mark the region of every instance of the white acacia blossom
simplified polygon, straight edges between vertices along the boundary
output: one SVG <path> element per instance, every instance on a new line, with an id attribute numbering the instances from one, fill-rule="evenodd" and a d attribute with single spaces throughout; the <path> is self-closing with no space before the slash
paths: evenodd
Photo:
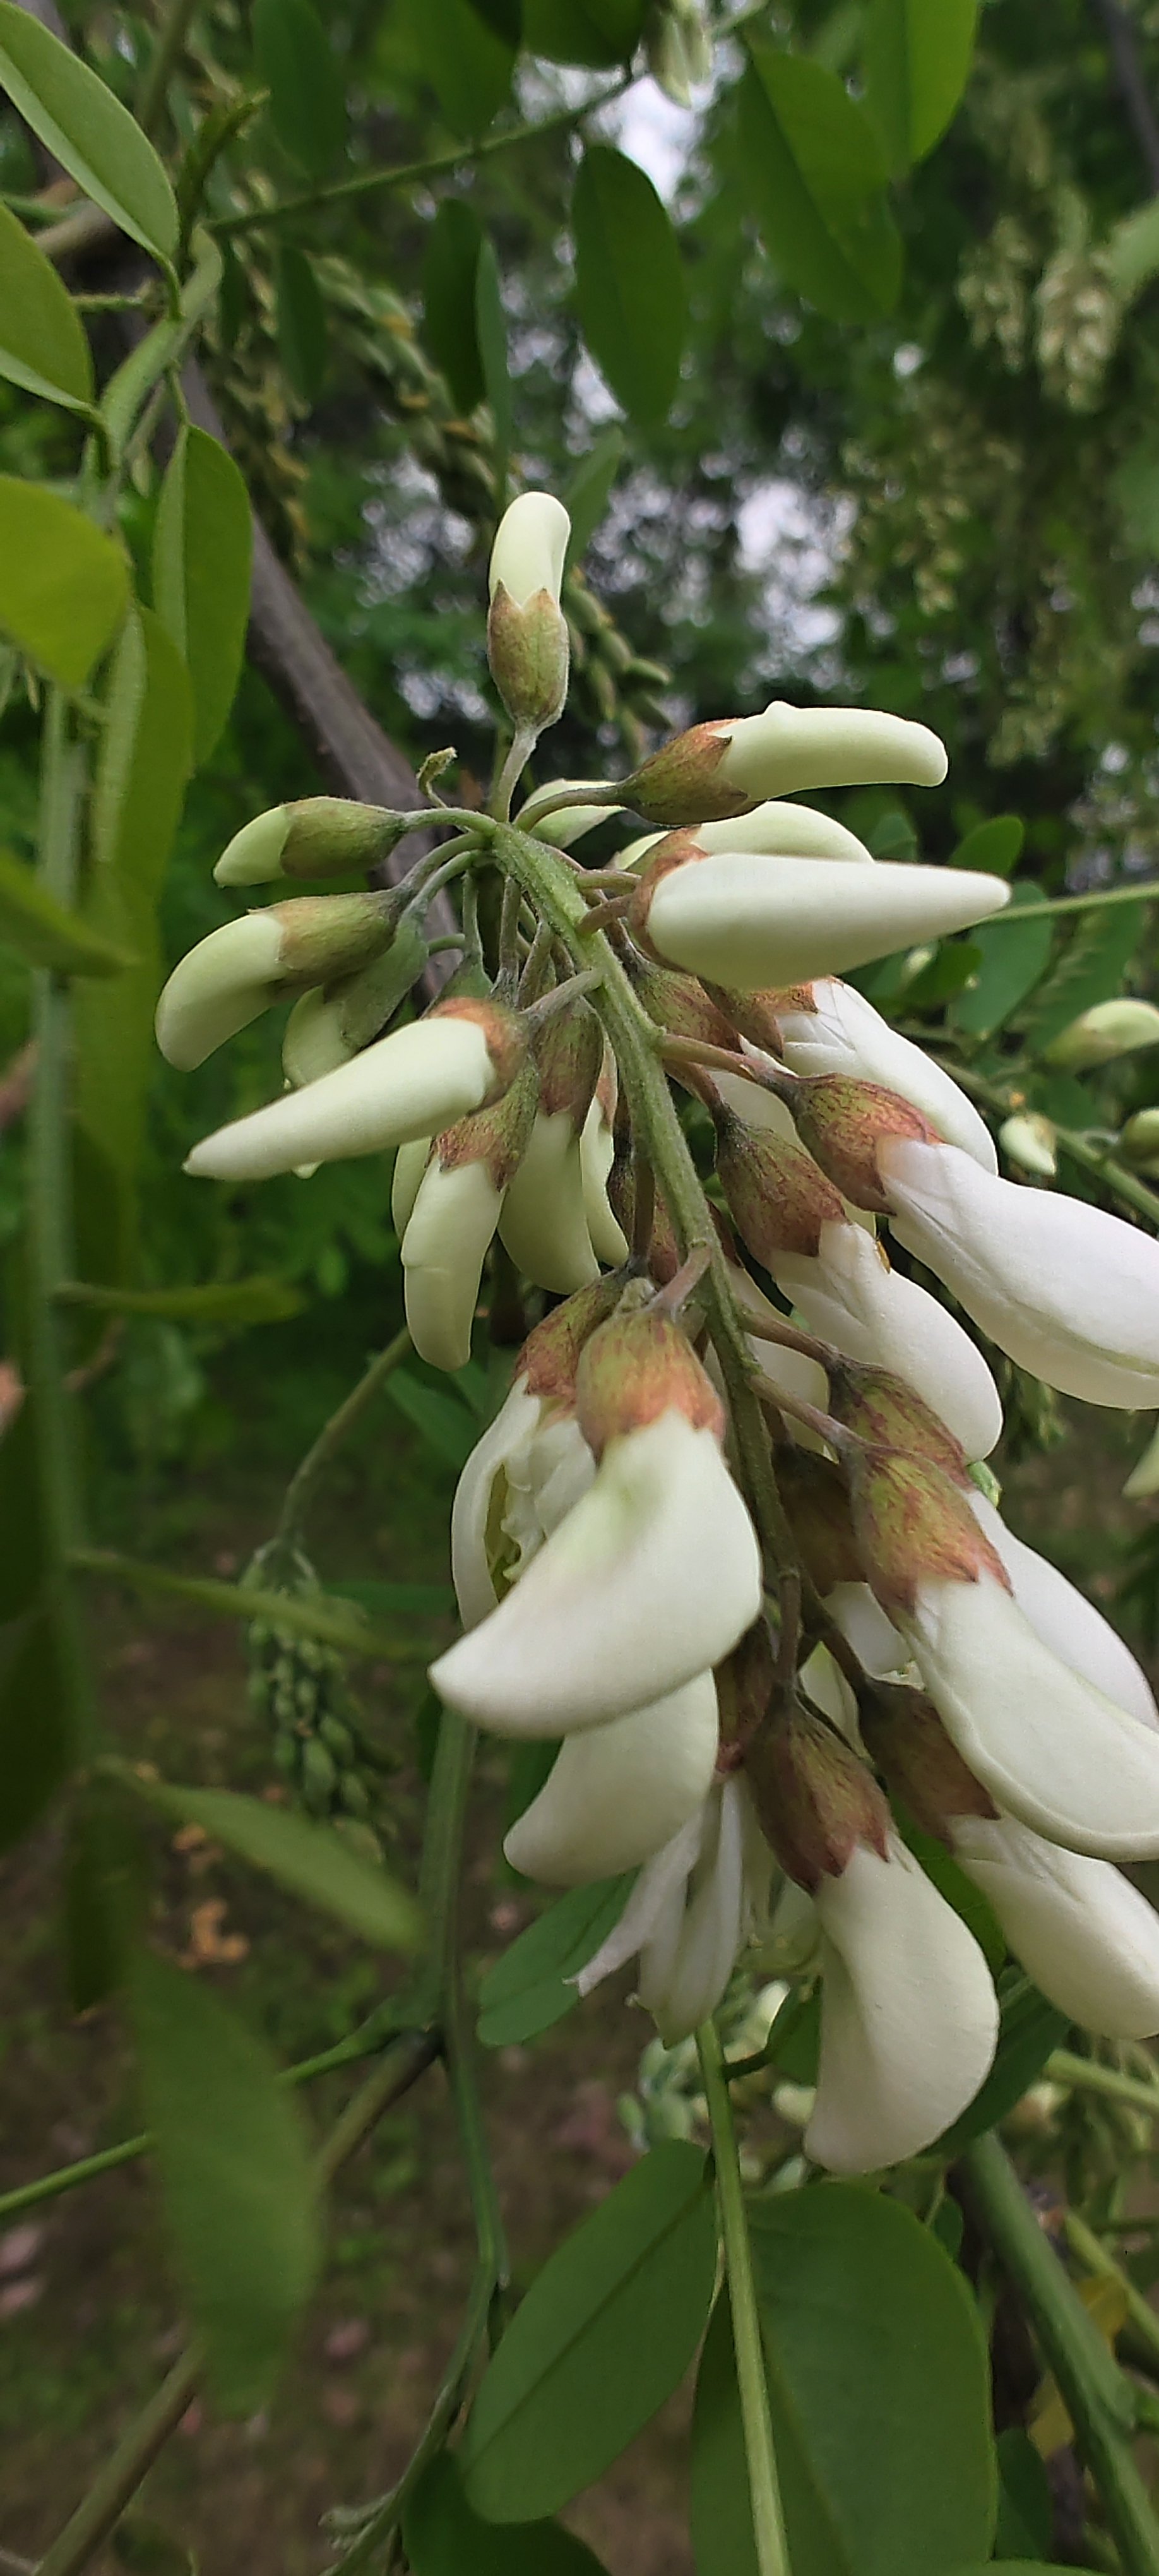
<path id="1" fill-rule="evenodd" d="M 1010 900 L 1005 881 L 969 872 L 886 862 L 870 865 L 835 859 L 820 866 L 812 859 L 730 850 L 705 853 L 692 832 L 674 835 L 650 855 L 632 900 L 629 918 L 636 939 L 661 961 L 738 991 L 757 991 L 841 973 L 914 944 L 966 928 L 994 914 Z"/>
<path id="2" fill-rule="evenodd" d="M 698 1812 L 642 1870 L 617 1925 L 574 1980 L 582 1996 L 634 1958 L 639 1958 L 638 1993 L 668 2047 L 688 2036 L 717 2009 L 742 1950 L 765 1929 L 772 1862 L 741 1777 L 733 1775 L 717 1784 Z"/>
<path id="3" fill-rule="evenodd" d="M 830 976 L 767 998 L 778 1028 L 784 1062 L 798 1075 L 842 1074 L 856 1076 L 892 1090 L 921 1110 L 941 1137 L 973 1157 L 983 1170 L 997 1170 L 995 1148 L 985 1121 L 959 1085 L 919 1047 L 894 1030 L 868 1000 L 854 988 Z"/>
<path id="4" fill-rule="evenodd" d="M 951 1843 L 956 1858 L 990 1903 L 1016 1957 L 1048 1998 L 1084 2029 L 1107 2038 L 1140 2039 L 1159 2034 L 1159 1916 L 1139 1891 L 1110 1864 L 1060 1847 L 1011 1817 L 967 1816 L 951 1823 Z"/>
<path id="5" fill-rule="evenodd" d="M 711 1672 L 702 1673 L 666 1697 L 595 1728 L 566 1736 L 544 1786 L 505 1837 L 504 1852 L 514 1868 L 551 1886 L 569 1886 L 620 1873 L 651 1858 L 702 1808 L 712 1784 L 718 1754 L 718 1701 Z"/>

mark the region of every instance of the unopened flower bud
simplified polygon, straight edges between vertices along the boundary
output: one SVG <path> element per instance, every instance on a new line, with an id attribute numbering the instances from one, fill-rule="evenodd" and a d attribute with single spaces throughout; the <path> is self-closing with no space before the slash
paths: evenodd
<path id="1" fill-rule="evenodd" d="M 596 1277 L 599 1268 L 587 1224 L 581 1139 L 603 1060 L 603 1034 L 596 1016 L 582 1001 L 577 1008 L 551 1015 L 534 1035 L 533 1054 L 539 1081 L 538 1110 L 522 1156 L 507 1188 L 499 1228 L 503 1243 L 517 1269 L 547 1291 L 568 1295 Z"/>
<path id="2" fill-rule="evenodd" d="M 1058 1173 L 1056 1131 L 1049 1118 L 1034 1112 L 1017 1112 L 1005 1120 L 999 1132 L 999 1140 L 1008 1158 L 1022 1169 L 1037 1177 L 1052 1179 Z"/>
<path id="3" fill-rule="evenodd" d="M 993 1818 L 998 1812 L 987 1790 L 974 1777 L 947 1732 L 935 1706 L 925 1693 L 902 1684 L 877 1683 L 863 1694 L 859 1711 L 862 1734 L 872 1758 L 919 1828 L 950 1846 L 954 1821 L 960 1817 Z"/>
<path id="4" fill-rule="evenodd" d="M 259 1179 L 309 1163 L 383 1151 L 441 1130 L 500 1096 L 508 1088 L 525 1056 L 528 1038 L 522 1020 L 494 1003 L 457 1000 L 436 1005 L 421 1021 L 391 1032 L 345 1064 L 205 1138 L 190 1155 L 185 1168 L 195 1175 L 231 1180 Z"/>
<path id="5" fill-rule="evenodd" d="M 629 1257 L 629 1244 L 611 1204 L 608 1186 L 616 1157 L 615 1122 L 617 1087 L 615 1060 L 609 1048 L 605 1048 L 600 1074 L 580 1138 L 581 1173 L 586 1223 L 592 1248 L 598 1260 L 618 1269 Z"/>
<path id="6" fill-rule="evenodd" d="M 947 773 L 945 748 L 926 727 L 886 713 L 854 709 L 803 709 L 775 701 L 759 716 L 704 723 L 675 738 L 647 759 L 625 786 L 625 799 L 646 822 L 669 828 L 742 814 L 761 801 L 781 798 L 797 790 L 896 781 L 937 786 Z"/>
<path id="7" fill-rule="evenodd" d="M 504 704 L 517 730 L 539 733 L 559 719 L 566 699 L 569 657 L 568 629 L 559 604 L 571 520 L 562 504 L 549 494 L 530 491 L 519 496 L 506 511 L 496 534 L 489 570 L 490 605 L 487 635 L 488 664 Z"/>
<path id="8" fill-rule="evenodd" d="M 528 800 L 529 822 L 524 811 L 518 817 L 519 828 L 529 830 L 534 837 L 560 849 L 569 850 L 593 828 L 624 809 L 616 803 L 597 802 L 560 806 L 539 815 L 536 809 L 549 805 L 553 795 L 589 783 L 559 778 L 536 790 L 534 798 Z"/>
<path id="9" fill-rule="evenodd" d="M 1044 1050 L 1045 1060 L 1074 1072 L 1105 1064 L 1125 1054 L 1159 1044 L 1159 1008 L 1147 1001 L 1124 995 L 1096 1005 L 1071 1022 Z"/>
<path id="10" fill-rule="evenodd" d="M 585 1343 L 576 1374 L 576 1406 L 580 1427 L 598 1459 L 609 1443 L 675 1410 L 697 1430 L 707 1428 L 719 1440 L 724 1434 L 723 1406 L 686 1335 L 672 1318 L 653 1307 L 638 1312 L 622 1311 L 601 1326 Z"/>
<path id="11" fill-rule="evenodd" d="M 496 1230 L 505 1192 L 527 1146 L 535 1116 L 538 1088 L 534 1066 L 526 1060 L 506 1092 L 495 1102 L 437 1136 L 401 1240 L 406 1319 L 417 1352 L 431 1365 L 450 1371 L 465 1366 L 470 1356 L 471 1329 L 479 1294 L 483 1262 Z"/>
<path id="12" fill-rule="evenodd" d="M 710 853 L 727 850 L 783 857 L 830 859 L 873 866 L 873 855 L 861 840 L 838 821 L 818 809 L 795 802 L 774 800 L 759 803 L 741 816 L 721 821 L 707 821 L 696 828 L 696 838 L 702 848 Z"/>
<path id="13" fill-rule="evenodd" d="M 968 1097 L 943 1067 L 894 1029 L 857 989 L 834 978 L 821 978 L 789 990 L 749 996 L 747 1015 L 736 1023 L 753 1042 L 780 1055 L 792 1071 L 802 1076 L 845 1074 L 885 1087 L 921 1111 L 944 1141 L 957 1145 L 990 1172 L 998 1168 L 989 1129 Z M 762 1012 L 776 1036 L 762 1035 L 754 1015 Z"/>
<path id="14" fill-rule="evenodd" d="M 222 925 L 188 952 L 167 980 L 155 1011 L 157 1043 L 168 1061 L 182 1070 L 194 1069 L 219 1045 L 251 1022 L 278 997 L 349 973 L 389 945 L 393 928 L 389 896 L 380 892 L 341 896 L 290 899 Z"/>
<path id="15" fill-rule="evenodd" d="M 628 916 L 634 938 L 658 959 L 727 987 L 750 990 L 791 985 L 851 969 L 914 943 L 972 926 L 1009 902 L 1009 888 L 998 878 L 957 870 L 884 862 L 869 867 L 835 859 L 819 865 L 812 858 L 776 857 L 734 849 L 706 852 L 692 830 L 669 833 L 645 861 Z"/>
<path id="16" fill-rule="evenodd" d="M 644 32 L 648 68 L 658 85 L 677 106 L 688 107 L 692 102 L 692 91 L 711 77 L 712 49 L 709 33 L 696 0 L 655 0 Z"/>
<path id="17" fill-rule="evenodd" d="M 1148 1108 L 1138 1112 L 1128 1119 L 1119 1136 L 1116 1150 L 1122 1158 L 1134 1167 L 1149 1172 L 1159 1171 L 1159 1108 Z"/>
<path id="18" fill-rule="evenodd" d="M 216 864 L 213 874 L 218 885 L 234 886 L 264 883 L 280 877 L 311 879 L 366 872 L 386 858 L 406 832 L 407 824 L 391 810 L 328 795 L 279 805 L 251 821 L 235 835 Z"/>
<path id="19" fill-rule="evenodd" d="M 795 1697 L 756 1738 L 746 1757 L 745 1774 L 761 1825 L 780 1863 L 797 1884 L 813 1894 L 823 1878 L 841 1875 L 856 1845 L 862 1841 L 885 1857 L 890 1824 L 887 1802 L 867 1766 L 823 1719 Z"/>
<path id="20" fill-rule="evenodd" d="M 955 1483 L 965 1488 L 971 1483 L 965 1450 L 930 1403 L 892 1370 L 846 1360 L 831 1363 L 829 1374 L 829 1411 L 849 1430 L 870 1445 L 928 1459 Z"/>
<path id="21" fill-rule="evenodd" d="M 341 999 L 317 987 L 301 995 L 291 1011 L 283 1034 L 282 1063 L 287 1082 L 297 1090 L 348 1062 L 357 1050 L 346 1043 L 341 1030 Z"/>
<path id="22" fill-rule="evenodd" d="M 719 1005 L 706 992 L 699 980 L 643 960 L 633 968 L 633 979 L 640 998 L 654 1022 L 670 1034 L 735 1052 L 738 1033 Z"/>
<path id="23" fill-rule="evenodd" d="M 879 1173 L 878 1156 L 882 1144 L 894 1140 L 936 1141 L 935 1132 L 926 1116 L 901 1096 L 876 1083 L 836 1074 L 800 1078 L 786 1097 L 802 1143 L 836 1188 L 862 1209 L 885 1212 L 891 1203 Z"/>
<path id="24" fill-rule="evenodd" d="M 845 1222 L 845 1212 L 839 1192 L 806 1150 L 768 1131 L 753 1132 L 734 1113 L 717 1112 L 717 1171 L 729 1211 L 744 1243 L 764 1267 L 773 1272 L 780 1256 L 794 1253 L 816 1258 L 825 1225 Z"/>

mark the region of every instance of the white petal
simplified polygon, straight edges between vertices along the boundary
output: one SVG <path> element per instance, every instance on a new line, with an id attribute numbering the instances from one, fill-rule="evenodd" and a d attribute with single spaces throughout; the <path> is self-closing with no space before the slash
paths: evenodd
<path id="1" fill-rule="evenodd" d="M 288 1171 L 303 1162 L 339 1159 L 387 1149 L 446 1128 L 479 1108 L 494 1088 L 495 1074 L 482 1026 L 467 1018 L 424 1019 L 394 1031 L 320 1079 L 217 1131 L 195 1147 L 185 1166 L 192 1174 L 231 1180 L 253 1180 Z"/>
<path id="2" fill-rule="evenodd" d="M 491 1577 L 488 1540 L 493 1494 L 497 1477 L 511 1456 L 529 1444 L 543 1414 L 542 1400 L 529 1392 L 524 1376 L 515 1381 L 498 1415 L 485 1431 L 466 1462 L 457 1486 L 451 1516 L 451 1562 L 460 1615 L 465 1628 L 473 1627 L 492 1612 L 498 1597 Z"/>
<path id="3" fill-rule="evenodd" d="M 346 1045 L 341 1034 L 341 1000 L 327 997 L 320 986 L 302 993 L 289 1015 L 283 1036 L 282 1061 L 286 1078 L 296 1089 L 311 1083 L 350 1060 L 356 1050 Z"/>
<path id="4" fill-rule="evenodd" d="M 704 1839 L 673 1957 L 666 1941 L 653 1942 L 642 1951 L 638 1998 L 653 2014 L 661 2038 L 668 2048 L 689 2035 L 712 2015 L 723 1996 L 744 1939 L 744 1823 L 742 1783 L 735 1775 L 723 1783 L 710 1802 Z"/>
<path id="5" fill-rule="evenodd" d="M 597 1094 L 590 1105 L 580 1139 L 580 1153 L 584 1208 L 590 1242 L 598 1260 L 617 1269 L 629 1258 L 630 1247 L 608 1200 L 607 1183 L 615 1157 L 614 1133 Z"/>
<path id="6" fill-rule="evenodd" d="M 179 1070 L 195 1069 L 219 1046 L 259 1016 L 274 1000 L 282 943 L 282 929 L 273 910 L 255 911 L 225 923 L 200 941 L 181 960 L 168 979 L 156 1006 L 155 1031 L 160 1052 Z"/>
<path id="7" fill-rule="evenodd" d="M 826 1597 L 826 1606 L 867 1673 L 877 1678 L 883 1678 L 903 1672 L 911 1660 L 908 1644 L 891 1622 L 867 1585 L 860 1583 L 844 1583 L 834 1587 Z"/>
<path id="8" fill-rule="evenodd" d="M 479 1296 L 483 1261 L 495 1232 L 503 1199 L 481 1158 L 445 1169 L 436 1151 L 419 1188 L 401 1246 L 406 1319 L 417 1353 L 430 1364 L 450 1372 L 466 1365 L 470 1357 L 472 1325 Z"/>
<path id="9" fill-rule="evenodd" d="M 544 588 L 558 604 L 571 523 L 565 507 L 551 494 L 529 490 L 518 496 L 509 506 L 501 519 L 494 542 L 489 566 L 489 586 L 491 597 L 501 582 L 518 607 Z"/>
<path id="10" fill-rule="evenodd" d="M 395 1232 L 401 1241 L 411 1217 L 429 1158 L 432 1139 L 423 1135 L 400 1146 L 396 1155 L 391 1185 L 391 1220 Z"/>
<path id="11" fill-rule="evenodd" d="M 600 1727 L 578 1732 L 565 1739 L 544 1787 L 505 1837 L 504 1850 L 508 1861 L 524 1874 L 551 1886 L 570 1886 L 614 1875 L 650 1859 L 702 1806 L 713 1780 L 719 1737 L 716 1691 L 711 1673 L 704 1673 L 672 1694 Z"/>
<path id="12" fill-rule="evenodd" d="M 830 1720 L 846 1740 L 857 1749 L 862 1748 L 856 1699 L 853 1691 L 827 1646 L 817 1645 L 800 1669 L 799 1682 L 805 1694 Z"/>
<path id="13" fill-rule="evenodd" d="M 879 1149 L 879 1168 L 897 1213 L 889 1220 L 902 1242 L 940 1275 L 975 1321 L 1010 1357 L 1059 1391 L 1095 1403 L 1131 1409 L 1159 1402 L 1159 1241 L 1100 1209 L 1053 1190 L 1032 1188 L 987 1174 L 953 1147 L 898 1140 Z"/>
<path id="14" fill-rule="evenodd" d="M 986 1170 L 997 1171 L 997 1157 L 991 1134 L 975 1106 L 943 1067 L 933 1062 L 922 1049 L 895 1031 L 856 988 L 826 977 L 810 985 L 813 1010 L 777 1009 L 785 1062 L 802 1076 L 833 1074 L 861 1077 L 890 1089 L 921 1110 L 941 1136 L 971 1155 Z"/>
<path id="15" fill-rule="evenodd" d="M 1056 2006 L 1089 2031 L 1108 2038 L 1141 2039 L 1159 2033 L 1159 1917 L 1139 1891 L 1108 1863 L 1062 1850 L 1011 1818 L 963 1818 L 953 1824 L 953 1844 L 959 1863 L 987 1897 L 1012 1948 L 1029 1975 Z"/>
<path id="16" fill-rule="evenodd" d="M 646 1947 L 669 1938 L 673 1954 L 679 1937 L 689 1876 L 702 1844 L 707 1810 L 703 1809 L 680 1829 L 669 1844 L 644 1866 L 629 1896 L 624 1911 L 600 1948 L 572 1980 L 582 1998 Z"/>
<path id="17" fill-rule="evenodd" d="M 972 1510 L 1011 1577 L 1016 1601 L 1038 1636 L 1067 1664 L 1119 1706 L 1151 1727 L 1159 1726 L 1159 1711 L 1145 1674 L 1129 1648 L 1099 1610 L 1055 1566 L 1010 1532 L 996 1508 L 976 1489 L 969 1496 Z"/>
<path id="18" fill-rule="evenodd" d="M 1097 1857 L 1120 1860 L 1159 1857 L 1159 1733 L 1123 1710 L 1044 1645 L 1013 1597 L 992 1577 L 983 1573 L 975 1584 L 943 1579 L 919 1581 L 914 1609 L 893 1613 L 910 1643 L 924 1682 L 961 1756 L 999 1804 L 1049 1839 Z"/>
<path id="19" fill-rule="evenodd" d="M 749 1348 L 764 1380 L 773 1390 L 804 1401 L 825 1412 L 828 1406 L 828 1378 L 820 1364 L 790 1348 L 752 1336 L 749 1342 Z M 825 1443 L 821 1436 L 789 1416 L 786 1425 L 795 1443 L 815 1451 L 825 1450 Z"/>
<path id="20" fill-rule="evenodd" d="M 1002 1431 L 1001 1405 L 994 1379 L 980 1351 L 950 1313 L 927 1291 L 888 1264 L 876 1242 L 861 1229 L 834 1221 L 822 1228 L 818 1256 L 788 1255 L 777 1258 L 776 1281 L 802 1315 L 808 1327 L 852 1359 L 890 1368 L 930 1404 L 973 1460 L 988 1455 Z"/>
<path id="21" fill-rule="evenodd" d="M 491 1618 L 450 1649 L 431 1670 L 442 1697 L 481 1724 L 506 1734 L 552 1737 L 576 1726 L 599 1724 L 675 1689 L 726 1655 L 758 1613 L 761 1590 L 760 1558 L 749 1515 L 710 1430 L 694 1430 L 684 1416 L 670 1411 L 648 1426 L 609 1443 L 591 1490 L 568 1515 Z"/>
<path id="22" fill-rule="evenodd" d="M 800 803 L 777 800 L 758 804 L 747 813 L 732 820 L 695 825 L 694 838 L 707 851 L 727 850 L 759 852 L 767 855 L 835 859 L 862 865 L 874 865 L 871 852 L 850 830 L 826 814 Z"/>
<path id="23" fill-rule="evenodd" d="M 991 2064 L 998 2032 L 998 2004 L 981 1947 L 896 1838 L 887 1860 L 860 1844 L 840 1878 L 823 1880 L 814 1895 L 823 1935 L 821 2043 L 816 2102 L 804 2139 L 807 2154 L 836 2173 L 876 2171 L 920 2152 L 959 2116 L 977 2092 Z"/>
<path id="24" fill-rule="evenodd" d="M 729 851 L 673 868 L 655 887 L 647 914 L 648 937 L 659 955 L 672 964 L 740 991 L 785 986 L 843 971 L 916 943 L 970 926 L 1000 910 L 1010 898 L 1004 881 L 964 871 L 885 862 L 866 867 L 836 860 L 819 867 L 814 861 Z"/>
<path id="25" fill-rule="evenodd" d="M 887 712 L 860 708 L 804 708 L 776 700 L 757 716 L 739 719 L 730 726 L 727 752 L 719 767 L 729 784 L 755 797 L 775 797 L 801 790 L 890 782 L 937 785 L 946 777 L 947 761 L 944 746 L 930 728 Z"/>
<path id="26" fill-rule="evenodd" d="M 580 1142 L 568 1110 L 536 1114 L 527 1148 L 505 1193 L 499 1229 L 501 1239 L 517 1269 L 543 1289 L 567 1296 L 600 1275 L 586 1222 Z"/>

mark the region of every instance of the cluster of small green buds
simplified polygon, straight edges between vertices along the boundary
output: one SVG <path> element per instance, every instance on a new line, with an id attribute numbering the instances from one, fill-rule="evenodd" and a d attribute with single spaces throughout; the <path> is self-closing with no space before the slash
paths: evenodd
<path id="1" fill-rule="evenodd" d="M 381 1803 L 382 1775 L 389 1767 L 367 1742 L 341 1653 L 333 1647 L 264 1619 L 251 1622 L 246 1633 L 249 1704 L 270 1728 L 274 1766 L 296 1804 L 309 1816 L 330 1822 L 362 1857 L 381 1861 L 383 1851 Z M 301 1600 L 323 1600 L 322 1587 L 306 1554 L 275 1539 L 259 1550 L 247 1568 L 244 1583 Z"/>

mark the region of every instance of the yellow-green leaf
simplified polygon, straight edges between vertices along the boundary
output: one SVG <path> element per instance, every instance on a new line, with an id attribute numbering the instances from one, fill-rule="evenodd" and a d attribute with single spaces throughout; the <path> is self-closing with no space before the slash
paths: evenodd
<path id="1" fill-rule="evenodd" d="M 0 84 L 40 141 L 90 198 L 123 230 L 166 264 L 177 248 L 179 224 L 176 202 L 162 162 L 135 120 L 98 74 L 13 0 L 0 0 Z"/>
<path id="2" fill-rule="evenodd" d="M 0 849 L 0 943 L 16 950 L 29 964 L 68 974 L 107 976 L 120 974 L 131 962 L 129 954 L 91 926 L 82 915 L 69 911 L 50 896 L 27 865 Z"/>
<path id="3" fill-rule="evenodd" d="M 93 397 L 93 375 L 90 348 L 81 320 L 59 274 L 8 207 L 0 204 L 0 374 L 23 390 L 71 408 L 87 409 Z"/>
<path id="4" fill-rule="evenodd" d="M 891 171 L 901 174 L 926 156 L 951 121 L 969 74 L 975 38 L 978 0 L 871 0 L 865 34 L 866 103 L 885 145 Z"/>
<path id="5" fill-rule="evenodd" d="M 83 688 L 96 661 L 106 651 L 125 612 L 129 583 L 127 560 L 120 545 L 56 492 L 14 476 L 0 475 L 0 631 L 46 676 L 70 692 Z"/>
<path id="6" fill-rule="evenodd" d="M 217 439 L 190 425 L 179 436 L 162 485 L 155 524 L 152 563 L 154 602 L 159 617 L 188 666 L 194 701 L 194 760 L 199 767 L 213 750 L 229 715 L 243 658 L 249 603 L 253 523 L 245 483 L 232 457 Z"/>

